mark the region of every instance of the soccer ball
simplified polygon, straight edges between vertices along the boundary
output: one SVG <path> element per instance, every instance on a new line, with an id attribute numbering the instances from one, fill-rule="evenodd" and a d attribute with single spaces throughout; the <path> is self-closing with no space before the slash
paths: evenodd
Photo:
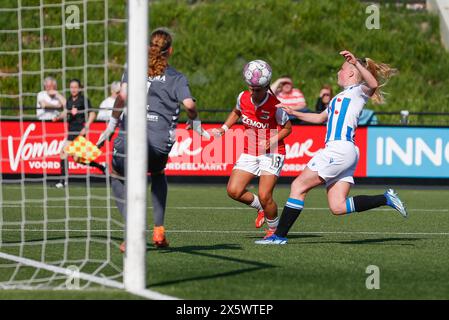
<path id="1" fill-rule="evenodd" d="M 262 60 L 253 60 L 246 64 L 243 70 L 243 77 L 245 81 L 249 86 L 260 87 L 264 87 L 268 86 L 271 80 L 272 74 L 272 70 L 269 64 Z"/>

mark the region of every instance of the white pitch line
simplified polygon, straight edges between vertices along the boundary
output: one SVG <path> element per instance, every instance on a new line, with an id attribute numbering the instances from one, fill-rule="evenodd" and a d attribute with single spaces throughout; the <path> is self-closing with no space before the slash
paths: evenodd
<path id="1" fill-rule="evenodd" d="M 184 210 L 237 210 L 254 210 L 253 208 L 239 207 L 199 207 L 168 207 L 165 209 Z M 429 209 L 411 208 L 406 210 L 409 212 L 449 212 L 449 209 Z M 80 209 L 85 209 L 89 208 L 94 209 L 105 209 L 110 208 L 107 206 L 69 206 L 69 208 Z M 305 207 L 304 210 L 311 210 L 315 211 L 328 210 L 330 209 L 327 207 Z M 20 208 L 23 206 L 16 204 L 4 204 L 0 207 L 9 208 Z M 390 208 L 375 208 L 370 211 L 389 211 L 394 210 Z M 46 208 L 66 208 L 66 206 L 46 206 Z M 44 206 L 29 205 L 25 205 L 25 207 L 31 207 L 40 208 Z M 283 209 L 279 207 L 278 211 L 282 211 Z M 148 207 L 148 209 L 153 209 L 153 207 Z"/>
<path id="2" fill-rule="evenodd" d="M 382 235 L 440 235 L 449 236 L 449 232 L 438 232 L 434 233 L 430 232 L 429 233 L 421 232 L 395 232 L 359 231 L 311 231 L 305 232 L 289 232 L 289 234 L 294 234 L 298 235 L 305 234 L 353 234 Z M 223 230 L 225 231 L 219 230 L 166 230 L 167 233 L 238 233 L 243 234 L 252 233 L 264 233 L 261 231 L 241 231 Z"/>
<path id="3" fill-rule="evenodd" d="M 428 235 L 449 236 L 449 232 L 400 232 L 378 231 L 305 231 L 301 232 L 289 232 L 289 234 L 301 235 L 304 234 L 335 234 L 348 235 L 352 234 L 369 235 Z M 263 234 L 263 231 L 247 230 L 249 231 L 243 230 L 166 230 L 167 233 L 191 233 L 228 234 Z M 51 232 L 89 232 L 93 233 L 100 232 L 122 232 L 125 230 L 117 229 L 105 230 L 100 230 L 62 229 L 42 229 L 38 230 L 34 229 L 23 229 L 23 231 L 30 232 L 44 232 L 42 231 Z M 18 232 L 22 231 L 22 229 L 3 229 L 2 232 Z M 146 230 L 147 234 L 153 231 L 151 230 Z"/>

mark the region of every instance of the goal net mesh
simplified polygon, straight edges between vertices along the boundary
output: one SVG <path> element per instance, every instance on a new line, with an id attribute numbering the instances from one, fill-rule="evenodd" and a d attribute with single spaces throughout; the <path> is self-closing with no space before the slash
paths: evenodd
<path id="1" fill-rule="evenodd" d="M 86 288 L 90 286 L 122 286 L 123 257 L 118 249 L 123 238 L 123 221 L 117 211 L 110 190 L 109 179 L 99 170 L 76 163 L 69 159 L 69 174 L 63 178 L 69 183 L 65 188 L 58 189 L 53 186 L 59 178 L 59 154 L 65 135 L 64 124 L 36 120 L 36 100 L 38 92 L 42 91 L 45 77 L 56 78 L 58 92 L 67 97 L 70 93 L 68 80 L 78 78 L 83 85 L 82 91 L 97 112 L 101 102 L 110 95 L 110 83 L 120 80 L 126 56 L 126 2 L 118 0 L 88 0 L 74 1 L 52 0 L 15 0 L 0 2 L 0 79 L 0 132 L 1 144 L 0 153 L 2 173 L 0 180 L 0 289 L 59 289 Z M 97 122 L 86 137 L 94 143 L 106 124 Z M 103 149 L 103 163 L 110 157 L 111 144 L 107 143 Z"/>

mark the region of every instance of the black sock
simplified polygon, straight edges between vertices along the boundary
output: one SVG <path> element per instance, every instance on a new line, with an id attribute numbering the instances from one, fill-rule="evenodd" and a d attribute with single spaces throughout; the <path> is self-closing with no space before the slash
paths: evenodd
<path id="1" fill-rule="evenodd" d="M 286 237 L 289 231 L 297 219 L 303 209 L 304 203 L 302 200 L 295 199 L 289 198 L 284 208 L 277 227 L 275 234 L 280 237 Z"/>
<path id="2" fill-rule="evenodd" d="M 356 212 L 360 212 L 368 210 L 382 206 L 387 205 L 387 200 L 385 196 L 383 195 L 368 196 L 366 195 L 360 195 L 350 198 L 349 197 L 346 201 L 347 209 L 347 213 L 350 213 L 356 211 Z"/>
<path id="3" fill-rule="evenodd" d="M 152 174 L 151 177 L 152 181 L 151 182 L 151 192 L 153 209 L 154 225 L 157 226 L 163 226 L 164 224 L 165 211 L 168 191 L 167 180 L 165 174 Z"/>
<path id="4" fill-rule="evenodd" d="M 64 181 L 66 174 L 66 159 L 61 159 L 60 162 L 61 169 L 60 173 L 61 171 L 61 175 L 60 182 L 63 183 L 64 183 L 65 179 Z"/>
<path id="5" fill-rule="evenodd" d="M 105 166 L 102 165 L 94 161 L 91 161 L 88 165 L 92 167 L 98 168 L 100 170 L 104 173 L 105 171 Z"/>

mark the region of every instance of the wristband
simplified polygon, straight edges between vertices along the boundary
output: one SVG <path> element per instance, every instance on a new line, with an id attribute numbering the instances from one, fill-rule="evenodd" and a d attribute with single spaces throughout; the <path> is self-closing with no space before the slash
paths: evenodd
<path id="1" fill-rule="evenodd" d="M 225 132 L 229 130 L 229 127 L 225 124 L 223 124 L 221 128 L 225 131 L 223 132 Z"/>

